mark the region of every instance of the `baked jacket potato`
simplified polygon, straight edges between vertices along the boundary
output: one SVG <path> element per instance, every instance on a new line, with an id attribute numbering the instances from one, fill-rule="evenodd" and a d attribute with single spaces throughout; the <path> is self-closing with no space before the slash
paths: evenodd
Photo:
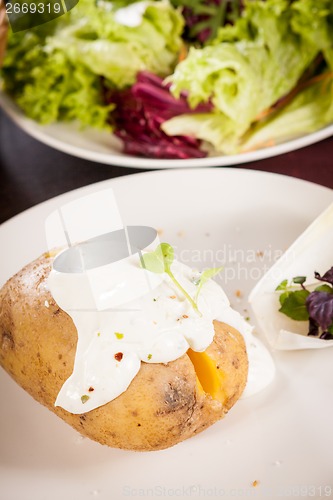
<path id="1" fill-rule="evenodd" d="M 215 336 L 212 344 L 202 353 L 191 351 L 174 361 L 164 364 L 141 363 L 141 368 L 127 390 L 118 397 L 105 405 L 84 414 L 72 414 L 54 404 L 61 387 L 72 372 L 76 351 L 77 331 L 70 317 L 57 306 L 47 287 L 47 280 L 52 264 L 52 256 L 44 253 L 40 258 L 29 264 L 9 280 L 0 291 L 0 364 L 22 388 L 82 434 L 102 444 L 118 448 L 141 451 L 160 450 L 174 445 L 200 432 L 224 416 L 236 402 L 242 393 L 247 381 L 248 362 L 244 340 L 240 333 L 226 324 L 214 321 Z"/>

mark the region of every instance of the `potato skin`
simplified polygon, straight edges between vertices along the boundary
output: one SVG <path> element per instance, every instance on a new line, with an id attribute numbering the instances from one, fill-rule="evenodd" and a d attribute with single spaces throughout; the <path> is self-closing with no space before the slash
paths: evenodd
<path id="1" fill-rule="evenodd" d="M 215 322 L 215 338 L 206 351 L 218 364 L 224 375 L 224 387 L 225 399 L 223 403 L 215 400 L 200 388 L 192 362 L 187 355 L 166 364 L 152 364 L 142 363 L 140 370 L 126 391 L 114 400 L 101 407 L 80 415 L 75 415 L 53 405 L 65 380 L 71 375 L 74 362 L 77 338 L 77 331 L 70 317 L 58 307 L 47 288 L 47 278 L 51 268 L 52 257 L 45 253 L 10 279 L 0 291 L 0 363 L 16 382 L 38 401 L 47 407 L 85 436 L 112 447 L 140 451 L 160 450 L 174 445 L 200 432 L 224 416 L 241 395 L 247 380 L 248 364 L 245 345 L 242 337 L 237 331 L 225 324 Z"/>

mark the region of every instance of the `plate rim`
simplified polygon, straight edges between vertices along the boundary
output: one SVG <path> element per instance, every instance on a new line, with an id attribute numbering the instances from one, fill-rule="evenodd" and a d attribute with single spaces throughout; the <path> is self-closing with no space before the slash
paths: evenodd
<path id="1" fill-rule="evenodd" d="M 118 176 L 109 178 L 81 186 L 58 194 L 29 207 L 14 215 L 0 224 L 0 237 L 2 229 L 14 222 L 21 217 L 27 215 L 31 212 L 38 211 L 42 207 L 63 197 L 74 195 L 75 193 L 87 191 L 94 191 L 98 190 L 98 186 L 102 186 L 111 183 L 125 182 L 126 179 L 140 176 L 149 176 L 180 175 L 181 172 L 189 176 L 191 171 L 207 175 L 225 175 L 227 171 L 232 175 L 241 175 L 241 172 L 245 172 L 251 176 L 277 177 L 283 179 L 289 183 L 301 184 L 313 186 L 321 190 L 333 193 L 333 189 L 318 183 L 304 179 L 276 172 L 264 171 L 256 169 L 250 169 L 232 166 L 226 170 L 222 168 L 220 169 L 207 169 L 203 167 L 194 168 L 164 169 L 141 171 L 122 176 Z"/>
<path id="2" fill-rule="evenodd" d="M 6 114 L 17 126 L 31 137 L 38 141 L 63 153 L 82 159 L 102 164 L 132 168 L 155 169 L 169 169 L 192 168 L 224 166 L 233 166 L 274 157 L 309 146 L 316 143 L 333 136 L 333 123 L 324 127 L 319 130 L 285 142 L 265 148 L 234 155 L 221 155 L 202 158 L 198 158 L 179 160 L 145 158 L 127 155 L 120 153 L 115 155 L 112 151 L 112 145 L 110 145 L 110 154 L 88 150 L 62 141 L 49 135 L 47 126 L 40 125 L 33 120 L 25 116 L 18 106 L 4 91 L 0 89 L 0 106 Z M 61 123 L 59 122 L 53 125 L 61 127 Z M 74 123 L 69 125 L 75 127 Z"/>
<path id="3" fill-rule="evenodd" d="M 68 426 L 40 405 L 29 398 L 29 402 L 35 404 L 27 406 L 32 416 L 37 412 L 36 422 L 44 428 L 44 409 L 47 416 L 44 432 L 52 433 L 53 420 L 58 430 L 62 425 L 61 436 L 68 436 L 69 462 L 64 461 L 72 475 L 68 474 L 58 457 L 61 447 L 56 445 L 54 453 L 43 463 L 46 447 L 36 447 L 41 458 L 37 458 L 36 451 L 29 459 L 32 465 L 26 468 L 27 458 L 27 441 L 24 439 L 23 458 L 17 467 L 13 453 L 7 462 L 0 463 L 0 477 L 4 479 L 5 493 L 12 487 L 13 494 L 7 498 L 14 500 L 21 494 L 20 484 L 24 484 L 26 498 L 42 500 L 48 496 L 53 499 L 57 498 L 51 495 L 47 485 L 58 477 L 62 479 L 64 487 L 55 484 L 54 491 L 58 499 L 60 488 L 63 499 L 70 500 L 73 496 L 88 499 L 92 497 L 94 491 L 100 491 L 100 498 L 123 498 L 124 485 L 128 484 L 134 488 L 141 486 L 147 488 L 155 484 L 148 474 L 150 466 L 156 461 L 156 471 L 162 464 L 177 463 L 183 458 L 187 458 L 190 465 L 195 462 L 195 453 L 199 453 L 203 449 L 211 453 L 211 457 L 218 459 L 216 450 L 226 452 L 222 462 L 226 464 L 230 456 L 231 464 L 239 465 L 239 452 L 244 449 L 244 442 L 234 440 L 228 441 L 229 437 L 234 438 L 240 424 L 240 436 L 244 436 L 245 429 L 254 432 L 253 437 L 259 436 L 260 441 L 252 441 L 252 434 L 247 433 L 246 450 L 251 450 L 250 445 L 258 445 L 258 451 L 254 458 L 255 467 L 251 467 L 250 460 L 251 454 L 247 454 L 242 463 L 249 464 L 249 470 L 243 469 L 241 474 L 234 468 L 231 475 L 239 477 L 234 484 L 239 488 L 253 488 L 251 481 L 259 479 L 260 484 L 256 497 L 262 499 L 267 498 L 265 487 L 272 481 L 271 487 L 273 492 L 287 491 L 288 484 L 306 484 L 307 478 L 297 464 L 297 457 L 293 456 L 288 460 L 290 450 L 295 453 L 295 445 L 276 445 L 280 438 L 276 438 L 275 445 L 270 443 L 261 450 L 260 445 L 265 442 L 265 433 L 261 434 L 257 425 L 256 414 L 257 408 L 259 417 L 264 418 L 267 410 L 271 411 L 272 400 L 280 402 L 285 381 L 283 369 L 286 365 L 280 364 L 283 368 L 281 375 L 272 386 L 271 392 L 263 392 L 254 397 L 251 408 L 253 413 L 248 412 L 249 422 L 243 420 L 247 406 L 246 399 L 233 409 L 234 414 L 231 419 L 207 430 L 208 440 L 203 433 L 193 440 L 187 440 L 178 448 L 171 448 L 163 451 L 158 455 L 135 454 L 121 450 L 104 448 L 94 442 L 86 441 L 83 449 L 76 450 L 77 445 L 76 436 Z M 169 182 L 177 178 L 196 178 L 195 184 L 199 185 L 200 179 L 206 178 L 208 187 L 211 179 L 229 179 L 234 185 L 244 172 L 247 179 L 261 179 L 260 187 L 267 181 L 268 188 L 290 186 L 291 190 L 302 188 L 315 193 L 315 208 L 322 194 L 327 198 L 333 199 L 333 190 L 325 186 L 286 175 L 241 168 L 215 169 L 201 169 L 162 170 L 134 173 L 130 175 L 107 179 L 60 194 L 36 205 L 24 211 L 5 222 L 15 238 L 17 231 L 31 214 L 34 219 L 42 209 L 41 218 L 45 218 L 45 211 L 49 209 L 49 203 L 57 199 L 62 203 L 69 194 L 80 195 L 85 189 L 96 190 L 109 186 L 118 189 L 118 184 L 122 184 L 121 191 L 125 191 L 124 186 L 130 182 L 133 188 L 140 176 L 142 185 L 146 184 L 145 179 L 149 179 L 149 187 L 158 177 L 162 180 L 167 177 Z M 171 488 L 176 487 L 181 480 L 188 484 L 196 478 L 188 466 L 183 476 L 174 478 L 170 473 L 172 466 L 162 476 L 161 483 Z M 213 468 L 210 476 L 198 476 L 198 480 L 203 486 L 216 485 L 222 487 L 230 487 L 230 483 Z M 128 471 L 135 471 L 128 481 L 124 471 L 119 466 L 120 478 L 110 483 L 110 468 L 115 461 L 122 456 L 123 463 L 128 465 Z M 329 484 L 330 476 L 325 467 L 320 484 Z M 89 456 L 90 451 L 92 458 L 79 460 L 79 465 L 74 468 L 74 464 L 80 455 Z M 290 478 L 289 470 L 299 472 L 301 479 Z M 19 432 L 13 444 L 17 447 L 22 445 Z M 14 484 L 11 480 L 13 476 L 18 477 L 22 476 L 26 481 L 19 481 Z M 13 398 L 13 408 L 18 408 L 17 403 L 21 404 L 21 398 Z M 306 468 L 313 467 L 312 460 L 308 458 L 304 461 Z M 264 429 L 273 429 L 267 417 Z M 89 472 L 86 476 L 86 480 L 82 481 L 82 470 Z M 43 477 L 37 489 L 36 480 L 39 476 Z M 173 227 L 177 221 L 170 217 L 170 223 Z M 241 499 L 245 494 L 229 495 Z M 16 384 L 15 389 L 22 391 L 22 395 L 27 396 Z M 140 474 L 141 465 L 147 473 Z M 312 439 L 306 439 L 304 446 L 310 443 Z M 310 205 L 308 212 L 314 212 L 314 208 Z M 278 493 L 270 498 L 279 499 Z M 4 235 L 0 225 L 0 238 Z M 163 181 L 158 189 L 163 190 Z M 330 411 L 331 402 L 326 404 Z M 215 447 L 215 443 L 219 442 L 219 448 Z M 297 406 L 299 414 L 302 408 Z M 136 470 L 136 463 L 141 463 Z M 321 479 L 316 475 L 316 482 Z M 281 460 L 281 464 L 273 461 Z M 288 416 L 287 429 L 290 421 Z M 80 489 L 76 486 L 79 481 Z M 209 463 L 213 464 L 213 458 Z M 299 443 L 298 437 L 295 442 Z"/>

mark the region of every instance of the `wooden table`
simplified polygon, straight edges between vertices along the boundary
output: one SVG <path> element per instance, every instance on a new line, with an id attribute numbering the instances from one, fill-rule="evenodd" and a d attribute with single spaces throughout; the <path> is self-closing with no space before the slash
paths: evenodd
<path id="1" fill-rule="evenodd" d="M 4 113 L 0 111 L 0 223 L 28 208 L 57 195 L 79 187 L 107 179 L 144 171 L 143 170 L 102 164 L 80 159 L 55 150 L 33 139 L 14 125 Z M 314 145 L 276 157 L 240 165 L 242 168 L 273 172 L 295 177 L 333 188 L 333 137 Z M 304 202 L 311 203 L 311 199 Z"/>

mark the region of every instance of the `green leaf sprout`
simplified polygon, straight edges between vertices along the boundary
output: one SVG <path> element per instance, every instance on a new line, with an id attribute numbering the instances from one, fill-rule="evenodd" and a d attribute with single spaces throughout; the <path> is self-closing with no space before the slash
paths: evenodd
<path id="1" fill-rule="evenodd" d="M 197 289 L 195 298 L 195 302 L 197 303 L 198 297 L 201 290 L 203 286 L 208 280 L 212 278 L 220 272 L 223 268 L 224 267 L 219 267 L 217 268 L 209 268 L 202 272 L 199 280 L 197 284 Z"/>
<path id="2" fill-rule="evenodd" d="M 169 243 L 162 243 L 156 247 L 155 251 L 147 253 L 141 256 L 141 263 L 142 267 L 151 272 L 159 274 L 165 272 L 176 286 L 190 303 L 197 314 L 201 315 L 197 305 L 198 297 L 203 285 L 211 278 L 221 271 L 222 267 L 209 269 L 202 272 L 200 278 L 195 284 L 198 286 L 194 300 L 177 280 L 172 272 L 171 267 L 174 260 L 174 249 Z"/>
<path id="3" fill-rule="evenodd" d="M 294 284 L 298 284 L 302 285 L 304 284 L 306 280 L 306 276 L 297 276 L 292 279 L 292 281 Z"/>
<path id="4" fill-rule="evenodd" d="M 284 280 L 276 287 L 275 291 L 279 291 L 286 290 L 288 286 L 288 280 L 286 279 Z"/>

